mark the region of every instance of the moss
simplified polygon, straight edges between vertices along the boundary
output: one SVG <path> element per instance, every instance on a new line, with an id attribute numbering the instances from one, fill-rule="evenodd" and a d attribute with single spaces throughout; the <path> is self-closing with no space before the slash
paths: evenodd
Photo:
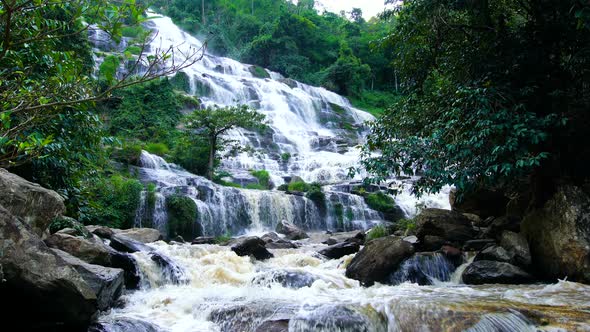
<path id="1" fill-rule="evenodd" d="M 268 187 L 264 186 L 260 184 L 250 183 L 252 184 L 248 184 L 244 187 L 247 189 L 260 190 L 268 190 Z"/>
<path id="2" fill-rule="evenodd" d="M 354 215 L 353 211 L 351 207 L 347 207 L 345 217 L 346 215 L 347 220 L 350 221 L 354 220 Z"/>
<path id="3" fill-rule="evenodd" d="M 199 228 L 196 222 L 197 216 L 197 205 L 191 198 L 179 195 L 173 195 L 166 198 L 166 207 L 168 214 L 168 234 L 169 238 L 179 235 L 186 239 L 193 239 L 199 235 Z"/>
<path id="4" fill-rule="evenodd" d="M 367 233 L 366 239 L 366 243 L 367 242 L 374 239 L 384 237 L 389 235 L 389 233 L 386 227 L 382 225 L 378 225 L 374 227 Z"/>
<path id="5" fill-rule="evenodd" d="M 263 189 L 270 189 L 271 185 L 270 180 L 270 175 L 268 171 L 264 170 L 252 170 L 251 169 L 250 174 L 257 178 L 259 182 L 259 186 Z M 255 188 L 253 189 L 257 189 L 259 188 Z"/>
<path id="6" fill-rule="evenodd" d="M 287 191 L 289 189 L 289 185 L 287 184 L 283 184 L 279 186 L 278 186 L 277 190 L 282 191 Z"/>
<path id="7" fill-rule="evenodd" d="M 291 156 L 291 154 L 289 153 L 282 153 L 281 156 L 281 160 L 284 162 L 288 162 L 290 160 Z"/>
<path id="8" fill-rule="evenodd" d="M 83 237 L 88 238 L 92 237 L 86 228 L 80 223 L 74 219 L 67 217 L 61 216 L 55 218 L 49 226 L 49 231 L 51 235 L 63 229 L 68 228 L 74 229 L 78 235 Z"/>
<path id="9" fill-rule="evenodd" d="M 365 201 L 369 207 L 377 211 L 384 213 L 395 213 L 397 210 L 397 205 L 392 197 L 381 192 L 371 193 L 365 197 Z"/>
<path id="10" fill-rule="evenodd" d="M 155 207 L 156 201 L 156 185 L 152 183 L 148 183 L 146 187 L 146 200 L 148 208 L 151 212 Z"/>
<path id="11" fill-rule="evenodd" d="M 254 66 L 250 66 L 249 69 L 250 72 L 254 77 L 263 79 L 265 78 L 269 78 L 271 77 L 269 73 L 263 68 L 259 66 L 253 65 Z"/>

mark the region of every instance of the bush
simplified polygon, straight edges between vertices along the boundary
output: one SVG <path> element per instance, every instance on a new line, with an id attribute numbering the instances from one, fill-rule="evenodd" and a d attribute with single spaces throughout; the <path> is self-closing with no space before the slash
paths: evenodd
<path id="1" fill-rule="evenodd" d="M 156 185 L 152 183 L 148 183 L 146 187 L 146 200 L 149 210 L 153 210 L 155 208 L 156 200 Z"/>
<path id="2" fill-rule="evenodd" d="M 51 235 L 63 229 L 67 228 L 71 228 L 75 230 L 77 234 L 87 238 L 92 236 L 85 227 L 74 219 L 69 217 L 59 216 L 61 217 L 56 217 L 53 221 L 49 226 L 49 231 Z"/>
<path id="3" fill-rule="evenodd" d="M 406 234 L 415 230 L 416 226 L 416 223 L 414 219 L 399 219 L 396 224 L 398 229 L 398 230 L 402 230 L 405 231 Z"/>
<path id="4" fill-rule="evenodd" d="M 250 183 L 252 184 L 248 184 L 244 187 L 247 189 L 258 190 L 268 190 L 268 187 L 264 186 L 260 184 Z M 231 183 L 234 184 L 236 183 Z"/>
<path id="5" fill-rule="evenodd" d="M 145 147 L 146 151 L 152 154 L 155 154 L 159 156 L 163 156 L 169 153 L 169 148 L 165 145 L 167 144 L 159 143 L 148 143 Z"/>
<path id="6" fill-rule="evenodd" d="M 309 187 L 309 185 L 303 181 L 299 181 L 290 183 L 289 182 L 288 189 L 290 191 L 304 192 L 308 191 Z"/>
<path id="7" fill-rule="evenodd" d="M 188 76 L 185 72 L 180 71 L 170 79 L 170 83 L 171 83 L 174 89 L 188 93 L 190 92 L 190 80 Z"/>
<path id="8" fill-rule="evenodd" d="M 251 170 L 250 173 L 252 175 L 258 179 L 261 189 L 270 189 L 271 186 L 270 181 L 270 175 L 268 171 L 264 170 Z"/>
<path id="9" fill-rule="evenodd" d="M 277 189 L 277 190 L 281 191 L 285 191 L 289 190 L 289 185 L 287 184 L 281 184 L 283 185 L 279 185 Z"/>
<path id="10" fill-rule="evenodd" d="M 168 237 L 172 238 L 178 235 L 182 236 L 185 239 L 193 239 L 199 235 L 199 229 L 197 221 L 196 222 L 198 212 L 196 203 L 189 197 L 178 195 L 174 195 L 166 197 L 166 207 L 168 214 Z"/>
<path id="11" fill-rule="evenodd" d="M 378 225 L 374 227 L 367 233 L 366 239 L 366 243 L 367 242 L 374 239 L 384 237 L 389 235 L 389 233 L 386 227 L 382 225 Z"/>
<path id="12" fill-rule="evenodd" d="M 142 48 L 138 46 L 133 45 L 126 47 L 125 53 L 128 53 L 132 55 L 140 55 L 142 51 Z"/>
<path id="13" fill-rule="evenodd" d="M 371 193 L 365 197 L 365 201 L 369 207 L 377 211 L 384 213 L 391 213 L 396 212 L 396 204 L 393 198 L 390 196 L 381 192 Z"/>
<path id="14" fill-rule="evenodd" d="M 289 153 L 282 153 L 281 156 L 281 160 L 284 162 L 288 162 L 290 160 L 291 156 L 291 154 Z"/>
<path id="15" fill-rule="evenodd" d="M 307 192 L 305 196 L 306 197 L 315 203 L 318 208 L 320 208 L 320 210 L 325 209 L 326 202 L 325 201 L 325 195 L 322 188 L 320 184 L 316 183 L 312 183 L 312 184 L 307 186 L 308 191 Z"/>

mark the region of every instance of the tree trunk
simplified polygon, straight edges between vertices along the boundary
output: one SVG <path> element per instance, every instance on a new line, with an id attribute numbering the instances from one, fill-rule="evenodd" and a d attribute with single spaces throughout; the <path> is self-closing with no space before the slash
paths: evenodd
<path id="1" fill-rule="evenodd" d="M 206 23 L 205 11 L 205 7 L 204 2 L 206 0 L 201 0 L 201 6 L 202 20 L 202 24 L 205 25 Z"/>
<path id="2" fill-rule="evenodd" d="M 209 139 L 209 153 L 207 171 L 206 176 L 209 180 L 213 180 L 214 172 L 215 161 L 216 149 L 216 145 L 217 137 L 212 135 Z"/>

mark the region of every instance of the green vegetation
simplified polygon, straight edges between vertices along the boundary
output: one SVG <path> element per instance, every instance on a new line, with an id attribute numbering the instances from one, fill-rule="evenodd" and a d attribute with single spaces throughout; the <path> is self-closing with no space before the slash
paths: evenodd
<path id="1" fill-rule="evenodd" d="M 369 207 L 377 211 L 384 213 L 391 213 L 396 211 L 397 206 L 393 198 L 387 194 L 380 192 L 375 193 L 371 193 L 365 196 L 365 201 Z"/>
<path id="2" fill-rule="evenodd" d="M 281 156 L 281 161 L 286 162 L 288 162 L 291 158 L 291 154 L 289 153 L 282 153 Z"/>
<path id="3" fill-rule="evenodd" d="M 63 217 L 57 217 L 49 226 L 49 231 L 51 235 L 63 229 L 68 228 L 75 230 L 77 234 L 88 238 L 93 236 L 90 233 L 82 224 L 71 218 L 61 216 Z"/>
<path id="4" fill-rule="evenodd" d="M 343 230 L 344 224 L 344 209 L 342 204 L 341 203 L 337 203 L 333 205 L 333 211 L 337 221 L 337 227 Z"/>
<path id="5" fill-rule="evenodd" d="M 410 233 L 415 230 L 416 226 L 416 223 L 414 219 L 401 219 L 396 222 L 396 223 L 398 230 L 403 230 L 405 235 L 406 234 Z"/>
<path id="6" fill-rule="evenodd" d="M 250 73 L 251 72 L 254 77 L 259 78 L 270 78 L 270 74 L 263 68 L 259 66 L 253 66 L 249 67 L 249 69 Z"/>
<path id="7" fill-rule="evenodd" d="M 227 233 L 226 234 L 215 237 L 214 241 L 215 241 L 216 244 L 223 245 L 227 244 L 231 239 L 232 239 L 231 234 Z"/>
<path id="8" fill-rule="evenodd" d="M 366 236 L 366 242 L 379 238 L 384 237 L 389 235 L 389 231 L 388 230 L 385 226 L 381 225 L 377 225 L 370 229 Z"/>
<path id="9" fill-rule="evenodd" d="M 309 190 L 309 186 L 306 182 L 302 181 L 295 181 L 297 182 L 292 182 L 288 184 L 288 190 L 291 191 L 301 192 L 305 192 Z"/>
<path id="10" fill-rule="evenodd" d="M 196 221 L 197 215 L 197 205 L 191 198 L 179 195 L 174 195 L 166 197 L 166 208 L 168 212 L 168 236 L 172 238 L 178 235 L 182 236 L 184 239 L 191 240 L 199 235 L 199 228 Z"/>
<path id="11" fill-rule="evenodd" d="M 263 189 L 270 189 L 271 187 L 270 179 L 270 175 L 268 171 L 264 170 L 260 170 L 254 171 L 256 170 L 251 170 L 250 172 L 253 176 L 257 178 L 259 182 L 259 187 Z M 248 188 L 251 189 L 258 189 L 256 188 Z"/>

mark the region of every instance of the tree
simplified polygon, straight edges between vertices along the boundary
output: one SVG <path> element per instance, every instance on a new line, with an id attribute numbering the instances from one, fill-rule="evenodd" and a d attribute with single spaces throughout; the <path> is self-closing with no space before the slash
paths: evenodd
<path id="1" fill-rule="evenodd" d="M 125 24 L 139 24 L 146 20 L 143 14 L 146 7 L 141 1 L 129 0 L 115 4 L 107 0 L 76 1 L 56 0 L 7 0 L 0 2 L 0 97 L 0 167 L 15 167 L 45 156 L 48 146 L 55 140 L 55 133 L 44 129 L 49 122 L 65 118 L 66 112 L 90 108 L 94 102 L 108 98 L 115 90 L 171 74 L 198 61 L 202 55 L 202 50 L 193 49 L 182 52 L 174 46 L 164 49 L 157 49 L 148 54 L 145 50 L 152 37 L 146 36 L 137 55 L 126 59 L 112 57 L 106 62 L 111 66 L 101 66 L 101 76 L 104 80 L 98 81 L 92 78 L 92 56 L 87 38 L 88 30 L 99 29 L 106 31 L 114 41 L 119 42 Z M 113 72 L 122 61 L 129 62 L 127 74 L 116 80 Z M 167 60 L 176 56 L 174 63 Z M 138 68 L 146 69 L 139 73 Z"/>
<path id="2" fill-rule="evenodd" d="M 246 128 L 261 128 L 265 127 L 265 116 L 262 114 L 250 109 L 245 105 L 242 106 L 212 107 L 196 110 L 185 117 L 184 122 L 185 128 L 189 130 L 190 134 L 194 135 L 196 140 L 204 138 L 208 142 L 209 150 L 206 177 L 212 181 L 214 174 L 215 162 L 218 152 L 223 149 L 228 147 L 232 142 L 228 140 L 224 140 L 223 137 L 228 131 L 237 127 Z"/>
<path id="3" fill-rule="evenodd" d="M 590 87 L 587 83 L 590 75 L 590 33 L 584 13 L 589 7 L 578 0 L 552 1 L 479 1 L 411 0 L 405 2 L 396 13 L 396 27 L 388 39 L 395 48 L 394 65 L 399 71 L 406 95 L 400 102 L 387 110 L 385 116 L 372 124 L 372 132 L 364 149 L 363 165 L 373 176 L 368 180 L 378 182 L 394 174 L 417 172 L 422 176 L 414 188 L 417 193 L 435 192 L 448 184 L 467 190 L 480 186 L 496 186 L 508 188 L 521 182 L 532 184 L 533 193 L 540 199 L 559 181 L 584 182 L 588 177 L 585 167 L 590 160 L 590 149 L 584 141 L 590 121 Z"/>
<path id="4" fill-rule="evenodd" d="M 359 24 L 361 24 L 365 22 L 363 16 L 362 9 L 360 8 L 353 8 L 350 14 L 351 19 L 356 23 Z"/>

